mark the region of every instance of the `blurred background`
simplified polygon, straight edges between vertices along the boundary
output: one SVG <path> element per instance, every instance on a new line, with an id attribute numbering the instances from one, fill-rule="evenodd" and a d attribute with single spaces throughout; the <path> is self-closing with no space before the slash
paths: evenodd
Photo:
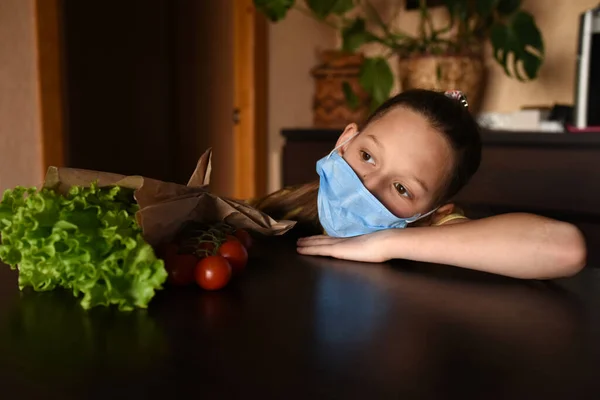
<path id="1" fill-rule="evenodd" d="M 212 187 L 219 194 L 243 198 L 254 197 L 314 177 L 314 158 L 327 149 L 343 124 L 361 118 L 362 103 L 349 107 L 348 101 L 368 102 L 369 94 L 359 88 L 366 58 L 384 55 L 392 74 L 390 95 L 402 89 L 402 60 L 437 50 L 382 45 L 365 39 L 365 29 L 353 24 L 355 36 L 349 35 L 349 27 L 334 24 L 362 19 L 373 32 L 384 32 L 386 28 L 418 35 L 428 23 L 442 28 L 455 17 L 467 19 L 473 14 L 453 14 L 439 1 L 372 0 L 367 15 L 350 1 L 344 10 L 327 8 L 331 1 L 296 1 L 293 7 L 278 15 L 269 14 L 268 4 L 293 3 L 244 0 L 107 0 L 100 2 L 85 0 L 0 0 L 0 191 L 16 185 L 39 185 L 49 164 L 142 175 L 186 184 L 199 156 L 209 147 L 214 148 Z M 493 57 L 494 37 L 478 37 L 482 80 L 470 84 L 483 89 L 472 98 L 478 113 L 508 114 L 529 108 L 542 109 L 574 104 L 580 15 L 598 4 L 597 0 L 475 1 L 498 9 L 472 11 L 502 17 L 505 29 L 518 11 L 530 15 L 543 40 L 543 62 L 523 81 L 508 73 Z M 341 61 L 327 51 L 349 49 L 361 57 Z M 515 35 L 528 48 L 536 46 L 535 31 Z M 297 179 L 294 171 L 305 166 L 295 161 L 307 155 L 308 172 Z M 308 141 L 283 132 L 292 128 L 302 128 Z M 461 77 L 449 79 L 437 65 L 438 80 L 448 78 L 452 84 L 460 84 Z M 368 64 L 375 67 L 374 76 L 388 78 L 381 64 Z M 473 67 L 459 64 L 458 74 L 468 76 Z M 299 146 L 292 155 L 284 149 L 291 140 Z M 359 38 L 356 46 L 348 49 L 347 42 Z M 447 0 L 448 4 L 470 3 Z M 378 17 L 386 22 L 378 27 Z"/>

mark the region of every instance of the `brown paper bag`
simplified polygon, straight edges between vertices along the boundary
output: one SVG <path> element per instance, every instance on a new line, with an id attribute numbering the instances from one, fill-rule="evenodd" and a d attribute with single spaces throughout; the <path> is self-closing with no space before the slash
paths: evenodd
<path id="1" fill-rule="evenodd" d="M 210 148 L 201 157 L 194 172 L 186 186 L 138 176 L 126 176 L 117 174 L 79 169 L 50 167 L 45 178 L 44 186 L 65 194 L 73 186 L 89 187 L 95 181 L 101 187 L 116 185 L 134 190 L 136 200 L 140 207 L 136 218 L 143 231 L 144 237 L 149 244 L 156 245 L 172 239 L 187 222 L 199 222 L 210 223 L 223 221 L 228 224 L 267 235 L 282 235 L 296 224 L 292 221 L 276 221 L 245 203 L 217 196 L 209 192 L 208 187 L 210 180 L 212 152 Z"/>

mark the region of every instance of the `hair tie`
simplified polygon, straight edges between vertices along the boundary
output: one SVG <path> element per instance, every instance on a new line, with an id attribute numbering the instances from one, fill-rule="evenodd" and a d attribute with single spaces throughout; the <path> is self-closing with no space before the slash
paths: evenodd
<path id="1" fill-rule="evenodd" d="M 468 108 L 468 104 L 466 96 L 464 93 L 458 90 L 450 90 L 443 93 L 450 98 L 460 102 L 465 108 Z"/>

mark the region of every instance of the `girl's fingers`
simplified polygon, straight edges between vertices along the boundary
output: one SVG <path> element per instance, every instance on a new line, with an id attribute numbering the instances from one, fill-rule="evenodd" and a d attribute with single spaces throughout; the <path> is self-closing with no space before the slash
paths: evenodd
<path id="1" fill-rule="evenodd" d="M 338 238 L 334 238 L 327 236 L 314 236 L 312 237 L 304 238 L 297 241 L 298 246 L 311 246 L 316 245 L 333 244 L 338 242 L 341 240 Z"/>
<path id="2" fill-rule="evenodd" d="M 333 246 L 323 245 L 313 245 L 315 246 L 297 247 L 297 252 L 304 255 L 325 256 L 333 256 Z"/>
<path id="3" fill-rule="evenodd" d="M 298 242 L 309 241 L 316 239 L 323 238 L 329 238 L 329 236 L 323 235 L 314 235 L 316 236 L 311 236 L 305 237 L 298 239 Z"/>

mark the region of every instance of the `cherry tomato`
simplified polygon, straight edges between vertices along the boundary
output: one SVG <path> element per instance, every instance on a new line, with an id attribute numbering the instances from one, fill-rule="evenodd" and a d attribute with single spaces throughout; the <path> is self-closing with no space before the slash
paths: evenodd
<path id="1" fill-rule="evenodd" d="M 232 272 L 231 266 L 225 258 L 217 255 L 218 256 L 211 256 L 204 258 L 198 262 L 195 271 L 195 278 L 198 285 L 204 289 L 209 290 L 217 290 L 222 288 L 227 285 L 227 284 L 231 278 Z"/>
<path id="2" fill-rule="evenodd" d="M 231 266 L 234 273 L 238 273 L 242 271 L 245 267 L 247 263 L 248 258 L 248 254 L 246 248 L 237 240 L 232 240 L 224 243 L 218 248 L 218 253 L 228 261 Z"/>
<path id="3" fill-rule="evenodd" d="M 164 259 L 166 268 L 168 275 L 168 280 L 172 285 L 183 286 L 188 285 L 194 282 L 194 270 L 199 258 L 192 254 L 178 254 L 177 247 L 171 246 L 167 248 Z"/>
<path id="4" fill-rule="evenodd" d="M 252 247 L 252 238 L 248 232 L 243 229 L 237 229 L 234 234 L 237 239 L 242 243 L 244 247 L 248 250 Z"/>

